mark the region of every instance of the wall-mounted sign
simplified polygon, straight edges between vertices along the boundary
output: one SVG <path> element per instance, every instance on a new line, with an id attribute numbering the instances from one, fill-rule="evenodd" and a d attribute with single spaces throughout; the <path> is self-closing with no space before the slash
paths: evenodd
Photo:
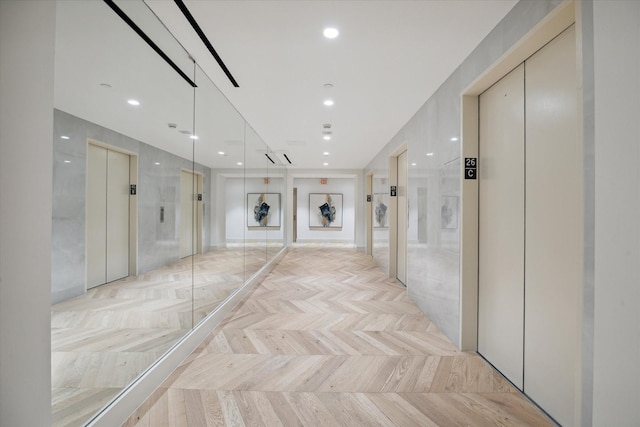
<path id="1" fill-rule="evenodd" d="M 371 202 L 372 200 L 372 196 L 368 194 L 366 200 L 367 202 Z"/>
<path id="2" fill-rule="evenodd" d="M 137 186 L 135 184 L 131 184 L 130 187 L 130 195 L 136 195 L 137 193 Z"/>
<path id="3" fill-rule="evenodd" d="M 465 180 L 476 180 L 477 178 L 477 158 L 465 158 Z"/>
<path id="4" fill-rule="evenodd" d="M 397 186 L 391 186 L 390 189 L 390 196 L 392 197 L 396 197 L 397 195 Z"/>

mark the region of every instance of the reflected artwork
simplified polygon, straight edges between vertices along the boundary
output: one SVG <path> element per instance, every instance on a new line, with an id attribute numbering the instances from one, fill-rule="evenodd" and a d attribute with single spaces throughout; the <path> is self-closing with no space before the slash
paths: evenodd
<path id="1" fill-rule="evenodd" d="M 310 206 L 309 210 L 310 214 L 309 223 L 309 228 L 337 229 L 342 228 L 342 194 L 316 194 L 312 193 L 310 196 Z"/>
<path id="2" fill-rule="evenodd" d="M 247 218 L 247 226 L 251 228 L 260 227 L 280 227 L 280 193 L 247 193 L 247 200 L 248 213 Z"/>
<path id="3" fill-rule="evenodd" d="M 374 228 L 387 228 L 388 226 L 387 222 L 388 220 L 388 194 L 384 193 L 375 193 L 374 196 L 374 222 L 375 220 Z"/>

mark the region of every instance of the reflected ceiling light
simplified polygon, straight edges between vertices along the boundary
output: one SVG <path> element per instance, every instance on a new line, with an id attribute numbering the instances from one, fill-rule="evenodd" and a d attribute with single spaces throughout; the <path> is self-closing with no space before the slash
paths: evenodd
<path id="1" fill-rule="evenodd" d="M 430 153 L 426 153 L 426 156 L 432 156 L 435 154 L 431 152 Z"/>
<path id="2" fill-rule="evenodd" d="M 325 166 L 326 166 L 330 165 L 326 162 L 322 164 Z"/>
<path id="3" fill-rule="evenodd" d="M 327 99 L 322 103 L 326 106 L 330 106 L 334 105 L 334 101 L 331 99 Z"/>
<path id="4" fill-rule="evenodd" d="M 416 163 L 411 163 L 412 166 L 416 166 L 418 164 Z"/>
<path id="5" fill-rule="evenodd" d="M 324 157 L 325 156 L 327 156 L 331 153 L 327 152 L 323 152 Z"/>
<path id="6" fill-rule="evenodd" d="M 458 137 L 453 137 L 449 140 L 453 142 L 454 142 L 458 141 Z"/>
<path id="7" fill-rule="evenodd" d="M 160 165 L 160 162 L 156 162 L 153 164 L 157 165 Z"/>
<path id="8" fill-rule="evenodd" d="M 237 162 L 238 167 L 239 166 L 243 165 L 243 163 L 241 162 Z"/>
<path id="9" fill-rule="evenodd" d="M 199 137 L 196 135 L 190 135 L 190 138 L 194 140 L 197 140 Z"/>
<path id="10" fill-rule="evenodd" d="M 223 155 L 226 153 L 223 151 L 219 151 L 218 153 L 219 155 Z"/>
<path id="11" fill-rule="evenodd" d="M 140 104 L 140 102 L 134 99 L 130 99 L 126 102 L 129 102 L 127 103 L 133 106 L 139 106 Z"/>
<path id="12" fill-rule="evenodd" d="M 324 140 L 331 140 L 331 135 L 327 134 L 326 133 L 323 137 Z"/>
<path id="13" fill-rule="evenodd" d="M 336 38 L 339 34 L 339 31 L 335 28 L 328 27 L 330 28 L 324 28 L 323 35 L 327 38 L 332 39 Z"/>
<path id="14" fill-rule="evenodd" d="M 63 135 L 59 138 L 66 140 L 69 140 L 70 139 L 69 136 Z"/>
<path id="15" fill-rule="evenodd" d="M 64 163 L 68 163 L 67 164 L 72 162 L 69 160 L 64 160 Z"/>

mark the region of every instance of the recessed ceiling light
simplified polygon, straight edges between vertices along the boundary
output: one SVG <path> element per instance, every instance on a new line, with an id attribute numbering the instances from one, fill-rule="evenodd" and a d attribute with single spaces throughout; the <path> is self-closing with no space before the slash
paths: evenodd
<path id="1" fill-rule="evenodd" d="M 140 102 L 134 99 L 130 99 L 126 102 L 129 102 L 127 103 L 133 106 L 139 106 L 140 104 Z"/>
<path id="2" fill-rule="evenodd" d="M 69 136 L 63 135 L 59 138 L 66 140 L 69 140 L 70 139 Z"/>
<path id="3" fill-rule="evenodd" d="M 323 138 L 325 140 L 331 140 L 331 135 L 324 135 Z"/>
<path id="4" fill-rule="evenodd" d="M 322 164 L 325 166 L 326 166 L 330 165 L 326 162 Z"/>
<path id="5" fill-rule="evenodd" d="M 219 151 L 218 153 L 219 155 L 223 155 L 226 153 L 223 151 Z"/>
<path id="6" fill-rule="evenodd" d="M 450 139 L 453 143 L 454 142 L 458 141 L 458 137 L 453 137 Z"/>
<path id="7" fill-rule="evenodd" d="M 334 101 L 330 99 L 327 99 L 322 103 L 326 106 L 330 106 L 334 105 Z"/>
<path id="8" fill-rule="evenodd" d="M 335 28 L 325 28 L 323 32 L 323 35 L 327 38 L 332 39 L 336 38 L 339 34 L 339 31 Z"/>
<path id="9" fill-rule="evenodd" d="M 412 166 L 416 166 L 418 164 L 416 163 L 411 163 Z"/>
<path id="10" fill-rule="evenodd" d="M 323 152 L 324 157 L 325 156 L 327 156 L 331 153 L 327 152 Z"/>
<path id="11" fill-rule="evenodd" d="M 430 153 L 426 153 L 426 156 L 432 156 L 435 154 L 431 152 Z"/>
<path id="12" fill-rule="evenodd" d="M 153 163 L 156 165 L 160 165 L 162 163 L 158 162 Z"/>
<path id="13" fill-rule="evenodd" d="M 197 140 L 199 137 L 196 135 L 190 135 L 190 138 L 194 140 Z"/>
<path id="14" fill-rule="evenodd" d="M 72 162 L 69 160 L 64 160 L 64 163 L 68 163 L 67 164 Z"/>
<path id="15" fill-rule="evenodd" d="M 239 166 L 243 165 L 243 163 L 241 162 L 237 162 L 238 167 Z"/>

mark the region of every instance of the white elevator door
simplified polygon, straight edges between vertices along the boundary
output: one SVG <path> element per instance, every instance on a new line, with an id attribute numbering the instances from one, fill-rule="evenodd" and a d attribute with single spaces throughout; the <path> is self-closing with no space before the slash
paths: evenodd
<path id="1" fill-rule="evenodd" d="M 87 240 L 87 289 L 128 276 L 129 272 L 129 167 L 130 158 L 128 155 L 90 144 L 88 148 L 87 175 Z"/>
<path id="2" fill-rule="evenodd" d="M 196 211 L 195 207 L 196 201 L 196 182 L 194 173 L 186 171 L 181 171 L 180 188 L 180 228 L 181 232 L 180 243 L 180 257 L 182 258 L 193 255 L 198 251 L 196 251 L 197 233 L 196 235 L 197 222 L 195 216 Z"/>
<path id="3" fill-rule="evenodd" d="M 407 174 L 407 151 L 405 151 L 397 157 L 397 210 L 398 214 L 397 227 L 397 279 L 404 284 L 407 285 L 407 239 L 408 217 L 407 192 L 408 181 Z"/>
<path id="4" fill-rule="evenodd" d="M 524 302 L 524 65 L 521 65 L 481 95 L 480 100 L 479 251 L 478 351 L 519 388 L 523 388 L 523 338 Z"/>
<path id="5" fill-rule="evenodd" d="M 582 154 L 577 135 L 577 89 L 575 43 L 575 31 L 572 26 L 480 96 L 479 257 L 478 351 L 563 426 L 574 426 L 575 378 L 578 368 L 579 305 L 578 290 L 581 281 L 582 223 Z"/>
<path id="6" fill-rule="evenodd" d="M 565 427 L 574 425 L 574 384 L 578 338 L 578 287 L 581 280 L 582 228 L 582 155 L 577 136 L 577 97 L 575 31 L 572 27 L 526 61 L 526 130 L 527 152 L 526 208 L 525 345 L 525 392 Z"/>

